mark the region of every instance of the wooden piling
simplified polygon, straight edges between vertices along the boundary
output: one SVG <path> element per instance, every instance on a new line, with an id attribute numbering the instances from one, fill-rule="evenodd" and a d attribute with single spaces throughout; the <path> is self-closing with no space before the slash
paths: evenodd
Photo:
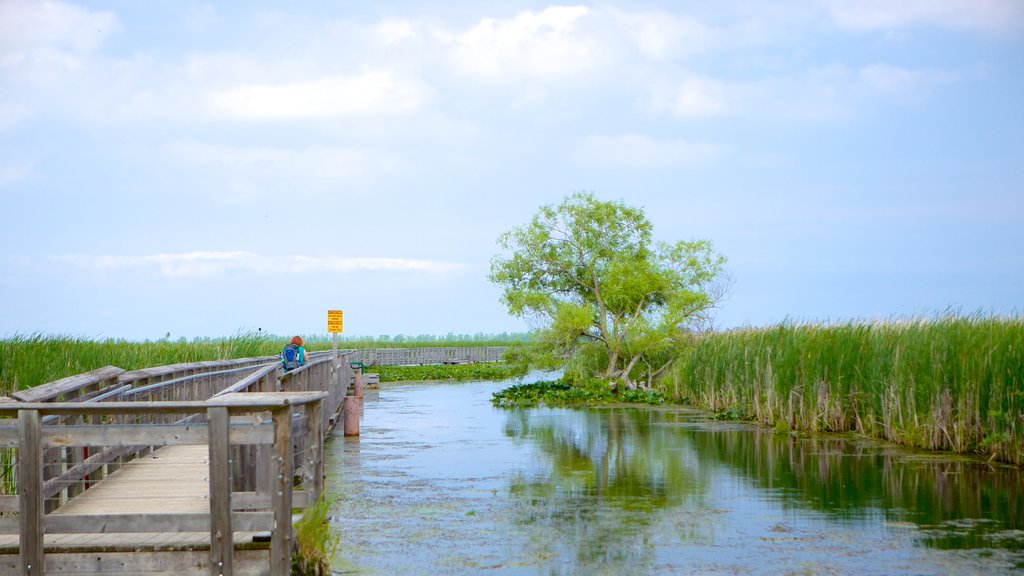
<path id="1" fill-rule="evenodd" d="M 361 398 L 354 396 L 346 396 L 343 400 L 343 428 L 345 436 L 359 436 L 360 416 L 362 402 Z"/>
<path id="2" fill-rule="evenodd" d="M 355 369 L 354 374 L 354 381 L 353 385 L 355 397 L 362 399 L 364 395 L 363 369 L 360 367 Z"/>

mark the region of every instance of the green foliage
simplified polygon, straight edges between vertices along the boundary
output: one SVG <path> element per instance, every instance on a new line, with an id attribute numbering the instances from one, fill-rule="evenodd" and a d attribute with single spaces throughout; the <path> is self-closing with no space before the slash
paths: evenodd
<path id="1" fill-rule="evenodd" d="M 501 407 L 526 407 L 540 405 L 554 406 L 623 403 L 663 404 L 668 400 L 662 393 L 650 390 L 629 390 L 620 395 L 615 394 L 612 386 L 608 382 L 592 381 L 585 385 L 575 386 L 563 380 L 557 381 L 541 381 L 532 383 L 515 385 L 496 392 L 492 396 L 492 404 Z"/>
<path id="2" fill-rule="evenodd" d="M 340 535 L 331 528 L 328 518 L 331 504 L 321 495 L 316 504 L 305 511 L 301 520 L 296 523 L 294 527 L 295 552 L 293 553 L 291 575 L 296 576 L 324 576 L 332 573 L 331 562 L 340 542 Z"/>
<path id="3" fill-rule="evenodd" d="M 136 342 L 112 339 L 97 341 L 68 336 L 18 335 L 0 341 L 0 395 L 111 365 L 130 370 L 180 363 L 277 355 L 284 341 L 258 333 L 248 332 L 221 339 L 199 339 L 189 342 L 181 340 L 172 341 L 168 338 L 155 341 Z"/>
<path id="4" fill-rule="evenodd" d="M 290 337 L 276 336 L 261 332 L 240 332 L 233 336 L 222 338 L 171 339 L 169 335 L 163 339 L 139 342 L 120 339 L 91 340 L 79 337 L 56 335 L 18 335 L 0 340 L 0 395 L 111 365 L 130 370 L 181 363 L 253 357 L 276 356 Z M 385 337 L 343 341 L 347 348 L 463 346 L 516 346 L 529 339 L 529 335 L 504 333 L 496 335 L 478 334 L 474 336 L 450 334 L 444 337 Z M 303 336 L 309 351 L 331 350 L 332 344 L 330 336 Z M 436 377 L 465 379 L 478 377 L 468 374 Z"/>
<path id="5" fill-rule="evenodd" d="M 724 290 L 720 275 L 725 259 L 714 252 L 710 243 L 703 240 L 670 244 L 652 242 L 652 227 L 642 211 L 619 202 L 598 201 L 591 193 L 576 193 L 566 198 L 559 206 L 543 205 L 530 223 L 500 235 L 499 246 L 507 252 L 492 259 L 489 280 L 503 288 L 502 301 L 513 315 L 539 319 L 544 324 L 532 345 L 534 357 L 543 362 L 574 356 L 586 342 L 599 344 L 604 356 L 602 365 L 585 376 L 619 378 L 626 388 L 633 388 L 636 380 L 653 380 L 673 359 L 671 352 L 684 338 L 683 327 L 703 321 Z M 589 360 L 594 349 L 585 349 Z"/>
<path id="6" fill-rule="evenodd" d="M 676 394 L 689 396 L 697 405 L 716 413 L 735 411 L 738 418 L 752 418 L 767 424 L 808 431 L 850 431 L 922 448 L 984 453 L 1008 462 L 1024 463 L 1024 319 L 950 315 L 933 319 L 829 325 L 784 324 L 762 329 L 747 329 L 697 335 L 681 354 L 671 375 L 662 382 Z"/>
<path id="7" fill-rule="evenodd" d="M 520 364 L 498 363 L 475 363 L 467 364 L 392 366 L 373 366 L 366 369 L 378 374 L 381 382 L 411 381 L 424 380 L 504 380 L 522 375 L 526 373 L 525 367 Z"/>

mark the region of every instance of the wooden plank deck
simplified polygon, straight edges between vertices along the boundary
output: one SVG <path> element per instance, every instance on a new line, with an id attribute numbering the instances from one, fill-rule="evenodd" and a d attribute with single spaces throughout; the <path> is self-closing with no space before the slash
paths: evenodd
<path id="1" fill-rule="evenodd" d="M 51 513 L 51 515 L 129 514 L 205 513 L 210 511 L 209 490 L 209 453 L 207 445 L 176 445 L 161 448 L 142 458 L 131 461 Z M 189 549 L 209 549 L 210 532 L 137 532 L 128 533 L 46 534 L 43 542 L 48 552 L 61 550 L 86 549 L 114 551 Z M 234 532 L 235 547 L 252 544 L 256 536 L 267 536 L 266 532 Z M 18 535 L 0 536 L 0 547 L 18 547 Z"/>

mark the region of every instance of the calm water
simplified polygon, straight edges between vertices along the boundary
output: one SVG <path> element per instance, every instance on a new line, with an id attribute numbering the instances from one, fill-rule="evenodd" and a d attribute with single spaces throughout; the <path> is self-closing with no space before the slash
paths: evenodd
<path id="1" fill-rule="evenodd" d="M 881 575 L 938 574 L 1024 574 L 1024 474 L 1019 470 L 967 460 L 917 454 L 870 442 L 778 435 L 751 426 L 709 421 L 694 412 L 679 408 L 497 409 L 490 405 L 491 394 L 508 383 L 384 385 L 367 397 L 360 439 L 333 438 L 327 443 L 328 495 L 336 499 L 332 521 L 343 537 L 334 571 L 346 574 L 716 574 Z"/>

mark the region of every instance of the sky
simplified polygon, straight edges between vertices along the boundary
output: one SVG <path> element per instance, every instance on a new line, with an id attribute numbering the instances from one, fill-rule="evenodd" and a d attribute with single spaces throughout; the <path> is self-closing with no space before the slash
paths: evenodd
<path id="1" fill-rule="evenodd" d="M 246 2 L 0 0 L 0 298 L 0 336 L 40 334 L 133 339 L 215 337 L 260 330 L 275 334 L 326 334 L 327 309 L 344 310 L 344 336 L 524 332 L 533 325 L 508 314 L 487 275 L 501 233 L 527 223 L 539 208 L 579 191 L 644 209 L 659 241 L 708 239 L 727 260 L 732 289 L 715 313 L 717 328 L 931 316 L 951 310 L 1013 316 L 1024 312 L 1024 2 L 1013 0 L 612 1 L 578 4 L 502 1 Z"/>

